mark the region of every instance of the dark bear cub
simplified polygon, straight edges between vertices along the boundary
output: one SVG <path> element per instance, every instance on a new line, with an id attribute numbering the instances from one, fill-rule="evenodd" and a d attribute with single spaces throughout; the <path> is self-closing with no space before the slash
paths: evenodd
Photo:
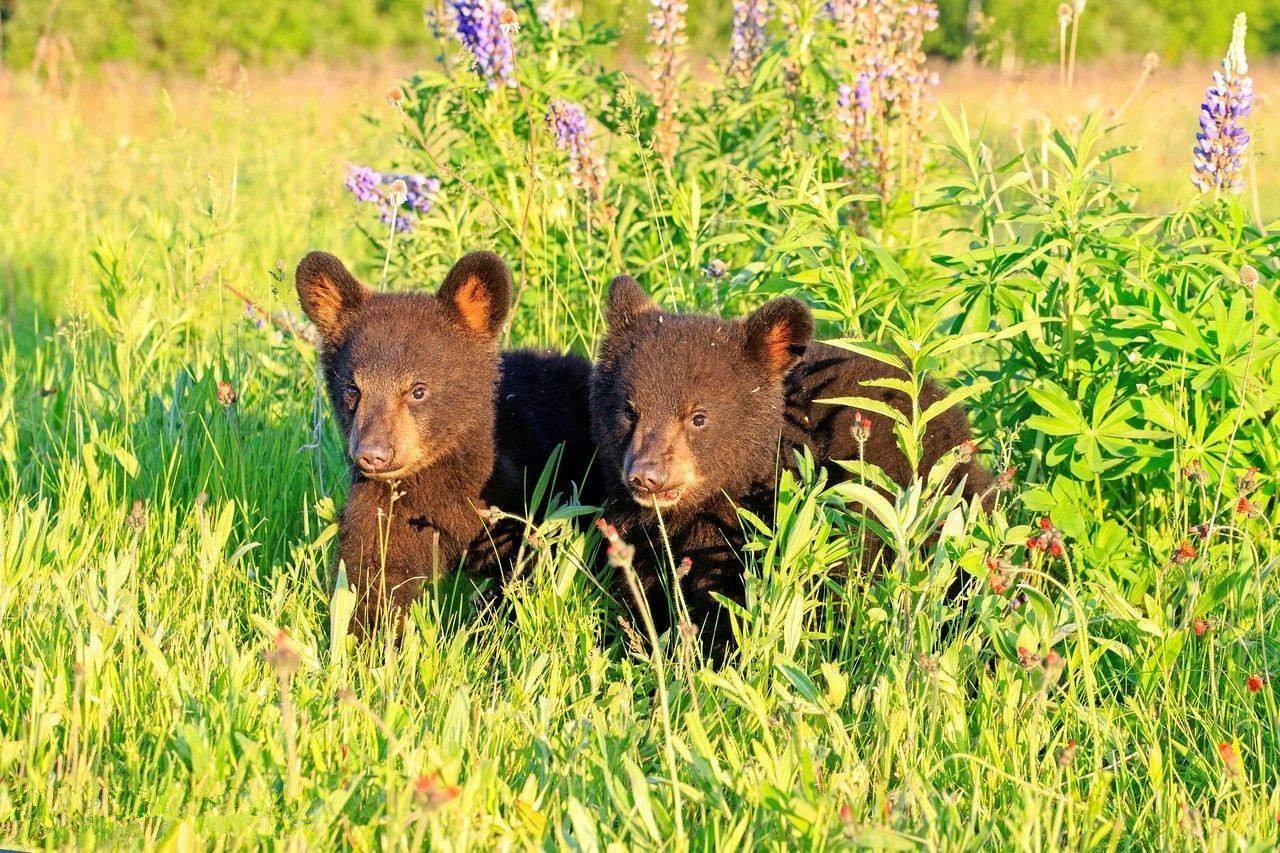
<path id="1" fill-rule="evenodd" d="M 680 584 L 690 615 L 702 628 L 704 646 L 717 658 L 725 653 L 732 634 L 714 594 L 741 602 L 743 595 L 741 548 L 745 538 L 735 509 L 740 506 L 769 519 L 779 466 L 792 464 L 797 448 L 807 446 L 821 463 L 858 458 L 858 446 L 852 432 L 854 409 L 814 402 L 822 398 L 866 396 L 907 412 L 909 399 L 899 391 L 863 384 L 872 379 L 902 375 L 874 359 L 812 341 L 813 323 L 809 309 L 794 298 L 774 299 L 741 322 L 661 311 L 628 275 L 613 280 L 606 309 L 607 330 L 591 382 L 592 431 L 611 499 L 609 512 L 624 539 L 636 546 L 635 570 L 660 631 L 666 627 L 669 610 L 662 568 L 668 560 L 659 525 L 659 513 L 676 565 L 687 559 Z M 889 418 L 870 412 L 870 434 L 863 457 L 901 485 L 909 484 L 913 473 L 896 443 Z M 920 472 L 972 437 L 966 414 L 957 406 L 930 422 L 925 438 Z M 971 463 L 956 475 L 966 477 L 964 496 L 985 495 L 992 479 L 979 465 Z M 925 389 L 921 405 L 927 406 L 945 395 L 931 382 Z M 843 468 L 827 463 L 833 481 L 849 477 Z"/>
<path id="2" fill-rule="evenodd" d="M 510 274 L 501 259 L 489 252 L 469 253 L 454 266 L 437 293 L 377 293 L 357 280 L 335 256 L 313 251 L 297 265 L 296 284 L 302 308 L 320 333 L 322 364 L 331 402 L 346 441 L 352 480 L 340 521 L 339 556 L 360 596 L 354 628 L 359 635 L 370 631 L 384 612 L 402 613 L 424 584 L 463 565 L 481 575 L 497 575 L 519 537 L 518 525 L 487 527 L 482 514 L 491 507 L 523 515 L 527 492 L 558 445 L 564 445 L 555 491 L 566 491 L 576 482 L 593 501 L 587 470 L 593 454 L 586 403 L 589 363 L 575 356 L 520 352 L 499 354 L 496 340 L 509 308 Z"/>

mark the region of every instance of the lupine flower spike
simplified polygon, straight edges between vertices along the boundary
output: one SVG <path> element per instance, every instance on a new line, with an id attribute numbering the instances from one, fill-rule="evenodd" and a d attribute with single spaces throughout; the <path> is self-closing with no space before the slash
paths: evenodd
<path id="1" fill-rule="evenodd" d="M 661 159 L 669 166 L 674 162 L 681 126 L 677 117 L 679 106 L 679 86 L 686 62 L 683 49 L 687 42 L 686 25 L 687 3 L 682 0 L 651 0 L 652 9 L 648 17 L 650 28 L 648 40 L 653 49 L 649 63 L 655 90 L 654 95 L 658 110 L 655 131 L 655 145 Z"/>
<path id="2" fill-rule="evenodd" d="M 574 186 L 582 190 L 593 203 L 603 199 L 607 175 L 604 159 L 596 151 L 583 108 L 578 104 L 558 99 L 550 104 L 545 119 L 547 124 L 554 134 L 557 147 L 568 155 L 568 171 Z"/>
<path id="3" fill-rule="evenodd" d="M 1242 13 L 1236 17 L 1230 47 L 1220 70 L 1214 73 L 1213 81 L 1206 91 L 1199 118 L 1200 127 L 1193 150 L 1193 184 L 1202 192 L 1227 190 L 1237 194 L 1244 188 L 1243 165 L 1250 138 L 1243 121 L 1251 113 L 1253 101 L 1253 84 L 1245 54 L 1246 16 Z"/>
<path id="4" fill-rule="evenodd" d="M 486 81 L 490 89 L 516 86 L 514 43 L 512 37 L 516 29 L 515 13 L 501 0 L 450 0 L 449 7 L 458 41 L 472 54 L 475 69 Z"/>
<path id="5" fill-rule="evenodd" d="M 766 41 L 766 28 L 770 14 L 769 0 L 733 0 L 733 25 L 730 42 L 729 74 L 739 86 L 747 84 L 764 49 Z"/>
<path id="6" fill-rule="evenodd" d="M 885 196 L 893 190 L 900 175 L 915 179 L 923 165 L 921 144 L 925 114 L 937 76 L 927 70 L 923 42 L 925 33 L 937 27 L 938 9 L 933 2 L 896 3 L 885 0 L 831 0 L 826 7 L 845 43 L 851 79 L 839 89 L 836 106 L 836 140 L 846 169 L 866 187 Z"/>

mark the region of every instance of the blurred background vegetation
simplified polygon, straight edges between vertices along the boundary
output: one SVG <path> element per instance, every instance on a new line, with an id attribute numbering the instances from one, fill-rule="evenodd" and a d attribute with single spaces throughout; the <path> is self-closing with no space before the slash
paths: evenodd
<path id="1" fill-rule="evenodd" d="M 32 64 L 42 37 L 86 67 L 120 61 L 160 69 L 200 70 L 217 60 L 231 59 L 257 63 L 308 57 L 337 60 L 358 53 L 420 47 L 428 40 L 423 20 L 424 0 L 212 0 L 0 0 L 2 63 L 17 69 Z M 1080 55 L 1086 58 L 1113 54 L 1157 52 L 1166 60 L 1219 55 L 1230 36 L 1231 15 L 1208 15 L 1213 4 L 1198 0 L 1128 0 L 1124 3 L 1091 1 L 1080 32 Z M 1056 59 L 1058 3 L 1048 0 L 939 0 L 941 27 L 931 35 L 929 47 L 935 55 L 955 59 L 969 53 L 999 63 Z M 1249 13 L 1251 55 L 1280 52 L 1280 0 L 1236 0 L 1231 9 Z M 712 52 L 727 38 L 731 9 L 729 0 L 691 0 L 689 18 L 692 43 Z M 636 48 L 643 40 L 644 15 L 636 9 L 644 0 L 583 0 L 583 16 L 590 21 L 617 22 L 624 27 L 623 50 Z"/>

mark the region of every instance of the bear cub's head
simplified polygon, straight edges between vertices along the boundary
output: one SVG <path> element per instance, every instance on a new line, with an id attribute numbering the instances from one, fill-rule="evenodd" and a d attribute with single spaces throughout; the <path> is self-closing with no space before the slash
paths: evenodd
<path id="1" fill-rule="evenodd" d="M 358 281 L 334 255 L 312 251 L 297 265 L 296 286 L 302 308 L 320 333 L 323 364 L 331 401 L 347 443 L 347 453 L 359 476 L 386 481 L 405 478 L 464 448 L 492 448 L 495 388 L 499 373 L 497 338 L 508 311 L 511 286 L 510 274 L 502 260 L 491 252 L 474 252 L 457 261 L 437 293 L 379 293 Z"/>
<path id="2" fill-rule="evenodd" d="M 675 516 L 693 510 L 722 493 L 735 499 L 776 470 L 778 443 L 784 417 L 784 384 L 787 373 L 802 356 L 813 334 L 813 321 L 808 307 L 788 297 L 773 299 L 744 320 L 727 321 L 704 315 L 667 313 L 659 308 L 630 276 L 620 276 L 611 283 L 606 309 L 607 332 L 602 342 L 591 388 L 592 431 L 614 496 Z"/>

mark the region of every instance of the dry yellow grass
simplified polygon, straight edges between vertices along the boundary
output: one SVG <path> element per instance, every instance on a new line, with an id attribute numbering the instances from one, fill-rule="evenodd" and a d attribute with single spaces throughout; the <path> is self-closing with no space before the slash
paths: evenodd
<path id="1" fill-rule="evenodd" d="M 1113 60 L 1077 68 L 1075 86 L 1068 91 L 1059 83 L 1057 66 L 1034 67 L 1011 74 L 969 65 L 942 68 L 938 102 L 950 110 L 965 109 L 974 128 L 983 128 L 983 137 L 998 150 L 1011 149 L 1011 128 L 1016 122 L 1030 135 L 1039 119 L 1046 116 L 1061 126 L 1089 113 L 1112 118 L 1117 127 L 1113 137 L 1114 144 L 1136 144 L 1138 150 L 1114 162 L 1118 177 L 1143 190 L 1143 207 L 1164 210 L 1194 196 L 1190 181 L 1191 155 L 1200 104 L 1215 66 L 1210 62 L 1171 68 L 1162 67 L 1134 94 L 1142 73 L 1142 57 Z M 1273 85 L 1280 77 L 1280 62 L 1254 63 L 1255 105 L 1249 124 L 1251 134 L 1250 193 L 1256 187 L 1259 205 L 1267 219 L 1280 215 L 1277 199 L 1280 183 L 1274 164 L 1280 157 L 1280 141 L 1273 130 Z"/>

